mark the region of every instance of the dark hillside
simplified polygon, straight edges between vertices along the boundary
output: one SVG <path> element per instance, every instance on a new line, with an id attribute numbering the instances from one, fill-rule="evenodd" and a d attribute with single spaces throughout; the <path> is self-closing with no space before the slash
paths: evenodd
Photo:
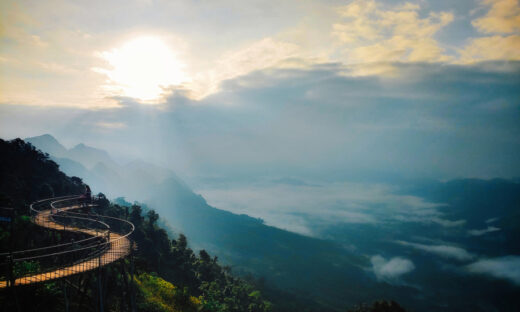
<path id="1" fill-rule="evenodd" d="M 43 198 L 50 197 L 74 194 L 80 194 L 85 190 L 80 178 L 68 177 L 60 171 L 58 165 L 46 155 L 20 139 L 16 139 L 11 141 L 0 140 L 0 186 L 0 205 L 14 207 L 18 209 L 22 209 L 35 200 Z"/>
<path id="2" fill-rule="evenodd" d="M 182 234 L 173 240 L 157 223 L 159 216 L 152 209 L 145 214 L 140 206 L 123 207 L 112 204 L 100 193 L 99 207 L 94 212 L 131 220 L 136 226 L 132 239 L 140 246 L 133 256 L 135 264 L 135 303 L 138 311 L 170 312 L 191 311 L 267 312 L 271 310 L 271 304 L 265 300 L 254 284 L 233 276 L 229 269 L 220 265 L 216 257 L 212 257 L 204 250 L 196 252 L 189 247 L 187 238 Z M 0 140 L 1 165 L 0 170 L 0 192 L 3 206 L 17 207 L 12 233 L 7 222 L 0 223 L 0 253 L 52 245 L 75 238 L 73 233 L 55 232 L 45 230 L 31 222 L 26 209 L 30 203 L 41 198 L 82 193 L 84 186 L 80 178 L 68 177 L 60 171 L 57 164 L 22 140 L 18 139 L 11 141 Z M 97 298 L 97 271 L 43 283 L 0 290 L 1 311 L 66 311 L 66 301 L 70 311 L 94 311 Z M 105 311 L 126 311 L 127 290 L 120 266 L 115 264 L 103 268 Z M 38 273 L 39 261 L 16 262 L 15 271 Z M 7 279 L 1 271 L 0 276 L 2 280 Z M 130 259 L 125 259 L 128 268 Z"/>

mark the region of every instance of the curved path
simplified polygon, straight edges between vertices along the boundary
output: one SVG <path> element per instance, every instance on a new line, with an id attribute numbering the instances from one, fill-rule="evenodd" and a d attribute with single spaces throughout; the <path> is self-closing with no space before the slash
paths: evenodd
<path id="1" fill-rule="evenodd" d="M 51 261 L 55 262 L 66 259 L 71 259 L 69 263 L 48 271 L 25 276 L 14 278 L 14 286 L 43 282 L 89 271 L 109 264 L 129 255 L 131 248 L 131 242 L 128 237 L 134 230 L 134 225 L 126 220 L 110 217 L 73 212 L 69 211 L 86 207 L 77 203 L 82 199 L 78 197 L 71 197 L 67 198 L 56 198 L 56 200 L 47 200 L 50 204 L 50 209 L 42 210 L 37 210 L 32 207 L 36 204 L 31 205 L 31 210 L 35 213 L 32 220 L 36 224 L 45 228 L 57 231 L 65 231 L 86 234 L 89 238 L 75 242 L 23 251 L 14 252 L 12 263 L 27 261 L 39 261 L 45 258 L 49 263 L 49 257 L 53 257 Z M 128 224 L 129 231 L 122 233 L 111 232 L 108 224 L 97 219 L 107 219 L 113 222 L 122 222 Z M 81 221 L 92 226 L 67 225 L 63 222 L 58 223 L 56 219 L 67 219 L 71 221 Z M 46 251 L 50 252 L 33 257 L 17 256 L 36 251 Z M 8 286 L 8 281 L 0 281 L 0 289 Z M 56 209 L 57 203 L 65 205 Z M 88 243 L 84 246 L 79 246 L 84 242 Z M 98 229 L 101 224 L 105 229 Z M 78 260 L 74 260 L 80 256 Z"/>

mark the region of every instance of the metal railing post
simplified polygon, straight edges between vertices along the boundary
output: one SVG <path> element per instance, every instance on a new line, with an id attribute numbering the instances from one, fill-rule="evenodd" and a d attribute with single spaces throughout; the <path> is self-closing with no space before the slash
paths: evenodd
<path id="1" fill-rule="evenodd" d="M 98 290 L 99 308 L 99 312 L 103 312 L 103 300 L 102 283 L 102 279 L 101 254 L 102 256 L 101 249 L 101 241 L 99 244 L 100 249 L 99 247 L 98 252 L 99 252 L 98 259 Z"/>
<path id="2" fill-rule="evenodd" d="M 134 284 L 134 268 L 133 249 L 133 242 L 134 241 L 130 240 L 130 287 L 131 307 L 131 312 L 135 312 L 135 305 Z"/>
<path id="3" fill-rule="evenodd" d="M 12 254 L 8 256 L 7 257 L 7 264 L 8 262 L 7 269 L 7 275 L 8 279 L 7 284 L 8 287 L 13 287 L 15 283 L 14 272 L 14 265 L 13 258 Z"/>

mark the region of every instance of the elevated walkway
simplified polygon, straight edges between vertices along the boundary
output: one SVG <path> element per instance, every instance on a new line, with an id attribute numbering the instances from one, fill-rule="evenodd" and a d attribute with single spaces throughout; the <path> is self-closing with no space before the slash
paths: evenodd
<path id="1" fill-rule="evenodd" d="M 0 282 L 0 288 L 38 283 L 62 278 L 90 271 L 108 265 L 129 255 L 132 247 L 129 237 L 134 230 L 134 225 L 126 220 L 112 217 L 88 213 L 81 213 L 74 210 L 91 208 L 96 205 L 85 204 L 85 200 L 77 195 L 47 199 L 33 203 L 30 208 L 32 221 L 36 224 L 57 233 L 62 232 L 78 233 L 83 238 L 77 241 L 63 242 L 49 246 L 0 254 L 0 271 L 4 278 Z"/>

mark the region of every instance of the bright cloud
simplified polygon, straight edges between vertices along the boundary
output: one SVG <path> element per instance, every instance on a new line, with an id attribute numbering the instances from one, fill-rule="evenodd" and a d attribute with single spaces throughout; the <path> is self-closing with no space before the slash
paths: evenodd
<path id="1" fill-rule="evenodd" d="M 274 67 L 283 67 L 285 61 L 301 56 L 301 51 L 299 47 L 294 44 L 273 39 L 268 37 L 250 44 L 240 49 L 223 54 L 211 70 L 198 73 L 194 78 L 194 82 L 190 85 L 192 97 L 198 99 L 202 98 L 219 90 L 220 83 L 225 80 L 228 80 L 258 70 Z"/>
<path id="2" fill-rule="evenodd" d="M 470 63 L 479 61 L 498 60 L 520 60 L 520 3 L 516 0 L 482 0 L 481 5 L 489 9 L 485 15 L 472 21 L 472 25 L 480 32 L 488 36 L 483 37 L 471 38 L 465 47 L 459 50 L 462 63 Z"/>
<path id="3" fill-rule="evenodd" d="M 392 282 L 398 279 L 403 275 L 408 273 L 414 270 L 415 266 L 412 261 L 408 259 L 399 257 L 395 257 L 387 260 L 383 257 L 379 255 L 374 255 L 376 256 L 371 257 L 372 269 L 374 273 L 379 280 L 383 280 L 388 282 Z"/>
<path id="4" fill-rule="evenodd" d="M 509 280 L 515 284 L 520 285 L 520 256 L 506 256 L 504 257 L 492 258 L 479 260 L 471 264 L 466 267 L 469 272 L 475 273 L 484 274 L 492 276 L 496 278 L 505 279 Z"/>
<path id="5" fill-rule="evenodd" d="M 460 51 L 462 62 L 471 63 L 471 62 L 488 60 L 520 60 L 520 36 L 516 35 L 504 36 L 496 35 L 494 36 L 484 37 L 471 39 L 466 47 Z"/>
<path id="6" fill-rule="evenodd" d="M 369 1 L 356 0 L 346 6 L 339 9 L 342 21 L 333 25 L 333 34 L 343 46 L 347 63 L 396 62 L 396 61 L 427 62 L 446 61 L 450 59 L 449 55 L 444 54 L 444 50 L 434 37 L 437 32 L 453 20 L 453 14 L 446 12 L 431 12 L 426 18 L 421 18 L 419 14 L 420 6 L 408 3 L 387 9 L 380 3 L 373 0 Z"/>
<path id="7" fill-rule="evenodd" d="M 518 0 L 481 0 L 482 4 L 485 6 L 490 6 L 490 8 L 486 15 L 473 21 L 472 25 L 478 29 L 481 33 L 511 33 L 520 31 L 520 5 Z"/>

